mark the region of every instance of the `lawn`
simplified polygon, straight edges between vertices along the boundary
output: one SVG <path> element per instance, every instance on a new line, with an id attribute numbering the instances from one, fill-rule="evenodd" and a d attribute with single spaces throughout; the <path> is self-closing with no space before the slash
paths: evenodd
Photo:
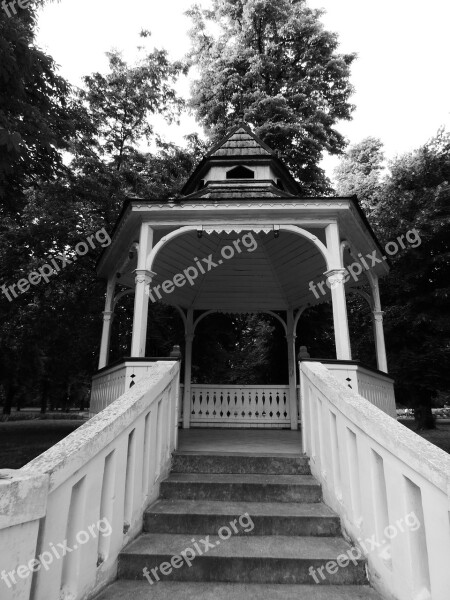
<path id="1" fill-rule="evenodd" d="M 437 420 L 435 430 L 429 430 L 417 432 L 420 436 L 439 447 L 450 454 L 450 420 L 445 419 L 443 420 Z M 412 420 L 401 420 L 400 422 L 407 427 L 415 432 L 415 422 Z"/>
<path id="2" fill-rule="evenodd" d="M 0 469 L 5 468 L 19 469 L 31 460 L 49 448 L 83 424 L 83 420 L 45 420 L 35 419 L 33 420 L 4 422 L 0 424 Z"/>
<path id="3" fill-rule="evenodd" d="M 18 421 L 0 423 L 0 469 L 5 468 L 18 469 L 83 424 L 82 420 L 36 420 Z M 425 439 L 436 445 L 450 454 L 450 420 L 438 421 L 436 430 L 432 430 L 418 433 Z M 414 431 L 414 420 L 402 420 L 401 423 Z"/>

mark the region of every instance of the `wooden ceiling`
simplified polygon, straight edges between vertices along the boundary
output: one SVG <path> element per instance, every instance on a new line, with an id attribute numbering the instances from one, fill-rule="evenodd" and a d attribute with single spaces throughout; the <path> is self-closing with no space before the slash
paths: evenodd
<path id="1" fill-rule="evenodd" d="M 159 252 L 154 264 L 155 275 L 150 288 L 161 285 L 189 267 L 195 267 L 199 276 L 193 280 L 192 285 L 187 281 L 183 287 L 176 287 L 172 293 L 166 293 L 160 288 L 161 301 L 167 304 L 200 309 L 215 309 L 227 311 L 239 311 L 278 310 L 318 303 L 308 286 L 310 280 L 316 279 L 327 269 L 322 256 L 312 243 L 294 234 L 283 232 L 276 239 L 273 233 L 204 233 L 199 239 L 196 232 L 189 232 L 171 241 Z M 234 257 L 227 259 L 220 253 L 226 245 L 234 249 Z M 239 254 L 232 243 L 243 238 L 247 241 L 248 249 L 241 241 Z M 215 265 L 208 270 L 207 261 L 201 261 L 210 255 Z M 207 273 L 201 274 L 196 264 L 197 257 Z M 158 294 L 152 293 L 155 300 Z M 255 245 L 249 235 L 253 236 Z"/>

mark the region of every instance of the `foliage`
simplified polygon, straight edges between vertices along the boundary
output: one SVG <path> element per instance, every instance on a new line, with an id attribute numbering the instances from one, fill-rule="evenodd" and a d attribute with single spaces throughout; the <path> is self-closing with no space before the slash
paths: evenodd
<path id="1" fill-rule="evenodd" d="M 231 315 L 213 314 L 201 321 L 197 327 L 193 350 L 193 377 L 196 383 L 214 383 L 247 385 L 258 384 L 287 384 L 287 346 L 284 332 L 277 320 L 265 314 L 235 314 Z"/>
<path id="2" fill-rule="evenodd" d="M 57 181 L 42 177 L 38 187 L 24 182 L 20 218 L 10 216 L 3 220 L 0 235 L 0 283 L 11 285 L 46 263 L 50 257 L 69 250 L 103 227 L 110 230 L 118 215 L 123 199 L 127 194 L 166 198 L 178 191 L 180 180 L 186 178 L 198 157 L 197 138 L 192 135 L 187 151 L 163 142 L 154 135 L 149 120 L 154 111 L 173 119 L 181 104 L 173 89 L 173 81 L 183 66 L 169 63 L 165 52 L 155 50 L 133 66 L 128 66 L 117 53 L 110 54 L 110 72 L 105 75 L 94 74 L 86 78 L 86 89 L 69 98 L 75 108 L 74 135 L 70 146 L 72 161 L 66 169 L 60 171 Z M 0 381 L 6 393 L 5 412 L 9 411 L 11 403 L 27 403 L 41 401 L 44 409 L 47 403 L 65 403 L 68 394 L 74 397 L 87 386 L 96 368 L 105 286 L 95 278 L 95 264 L 101 250 L 100 246 L 51 278 L 48 284 L 41 282 L 10 303 L 2 293 L 0 300 Z M 121 357 L 127 354 L 131 328 L 119 327 L 118 349 Z M 170 336 L 161 337 L 151 342 L 155 354 L 167 354 L 167 342 Z M 139 151 L 138 144 L 151 138 L 157 148 L 154 153 Z M 126 304 L 122 309 L 125 324 L 130 325 L 130 311 Z M 62 157 L 54 147 L 60 162 Z"/>
<path id="3" fill-rule="evenodd" d="M 12 215 L 17 219 L 26 201 L 24 192 L 31 187 L 38 187 L 42 181 L 50 181 L 63 172 L 62 150 L 67 149 L 76 129 L 77 111 L 70 98 L 70 85 L 57 74 L 54 60 L 35 45 L 34 32 L 36 18 L 35 5 L 27 9 L 21 9 L 11 19 L 2 8 L 0 12 L 0 208 L 2 219 Z"/>
<path id="4" fill-rule="evenodd" d="M 192 37 L 191 64 L 197 67 L 199 75 L 193 86 L 191 103 L 200 121 L 214 140 L 224 135 L 234 125 L 243 120 L 253 125 L 258 136 L 280 154 L 300 184 L 303 193 L 322 193 L 330 191 L 329 183 L 318 164 L 324 151 L 339 154 L 345 146 L 344 138 L 334 127 L 338 120 L 350 118 L 353 107 L 348 101 L 353 89 L 349 82 L 350 66 L 356 55 L 337 53 L 338 41 L 337 35 L 326 31 L 320 21 L 321 11 L 308 8 L 304 0 L 214 0 L 212 10 L 203 10 L 195 5 L 188 13 L 193 20 Z M 210 34 L 208 27 L 212 22 L 219 31 L 217 35 Z"/>
<path id="5" fill-rule="evenodd" d="M 382 186 L 381 179 L 384 163 L 383 145 L 380 139 L 371 137 L 367 137 L 359 143 L 350 147 L 335 170 L 335 176 L 337 183 L 337 191 L 339 195 L 346 196 L 356 195 L 360 203 L 365 210 L 366 214 L 370 215 L 377 205 Z"/>
<path id="6" fill-rule="evenodd" d="M 377 148 L 378 144 L 359 144 L 354 152 L 345 159 L 345 169 L 340 170 L 341 178 L 340 185 L 354 185 L 356 172 L 362 184 L 360 189 L 367 189 L 366 198 L 378 198 L 378 203 L 372 203 L 371 221 L 382 242 L 386 243 L 414 229 L 419 232 L 421 243 L 415 248 L 408 246 L 391 258 L 392 268 L 390 275 L 382 283 L 386 341 L 390 372 L 396 380 L 398 400 L 406 405 L 415 407 L 421 426 L 432 425 L 430 408 L 436 393 L 448 391 L 450 384 L 450 375 L 447 367 L 450 356 L 450 151 L 450 133 L 440 130 L 437 135 L 422 147 L 395 159 L 389 165 L 390 172 L 382 179 L 378 160 L 370 161 L 365 188 L 362 173 L 368 161 L 349 166 L 350 161 L 361 161 L 361 148 L 369 146 Z M 361 336 L 367 335 L 362 329 Z"/>
<path id="7" fill-rule="evenodd" d="M 150 117 L 155 114 L 163 115 L 168 121 L 172 121 L 184 104 L 177 96 L 173 86 L 179 74 L 186 69 L 180 62 L 170 63 L 166 51 L 156 49 L 140 59 L 136 65 L 130 67 L 117 51 L 108 53 L 110 72 L 106 75 L 95 73 L 84 78 L 85 89 L 80 90 L 79 95 L 81 102 L 85 105 L 95 132 L 94 140 L 88 139 L 89 147 L 96 149 L 97 155 L 113 160 L 116 170 L 120 170 L 127 156 L 134 153 L 137 146 L 143 142 L 150 142 L 154 132 Z M 142 32 L 141 37 L 147 37 L 148 32 Z"/>

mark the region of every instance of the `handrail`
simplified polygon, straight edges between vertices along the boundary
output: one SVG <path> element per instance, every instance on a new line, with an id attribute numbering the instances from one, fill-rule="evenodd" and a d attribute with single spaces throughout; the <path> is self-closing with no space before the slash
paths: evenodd
<path id="1" fill-rule="evenodd" d="M 325 501 L 340 515 L 344 531 L 367 559 L 369 578 L 375 587 L 387 598 L 402 600 L 418 599 L 447 600 L 450 587 L 450 524 L 449 520 L 450 498 L 450 455 L 425 440 L 371 404 L 364 398 L 346 387 L 324 366 L 317 362 L 301 362 L 301 392 L 303 427 L 303 451 L 310 456 L 311 471 L 322 485 Z M 407 528 L 408 519 L 415 524 L 415 528 Z"/>
<path id="2" fill-rule="evenodd" d="M 17 471 L 0 471 L 0 564 L 7 576 L 0 581 L 0 597 L 4 600 L 30 600 L 41 600 L 68 598 L 75 600 L 90 597 L 116 576 L 118 555 L 123 547 L 141 531 L 145 508 L 159 496 L 159 482 L 169 471 L 172 452 L 177 446 L 179 390 L 179 362 L 156 362 L 140 381 L 106 408 L 64 439 Z M 13 582 L 8 572 L 13 574 Z"/>

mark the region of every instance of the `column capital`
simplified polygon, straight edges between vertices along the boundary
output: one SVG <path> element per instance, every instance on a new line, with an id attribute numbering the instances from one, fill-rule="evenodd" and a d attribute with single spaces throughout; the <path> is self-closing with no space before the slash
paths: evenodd
<path id="1" fill-rule="evenodd" d="M 195 334 L 193 333 L 185 333 L 185 341 L 188 342 L 192 342 L 195 336 Z"/>
<path id="2" fill-rule="evenodd" d="M 378 310 L 372 310 L 375 321 L 383 323 L 383 317 L 384 311 Z"/>
<path id="3" fill-rule="evenodd" d="M 102 313 L 102 317 L 104 322 L 112 322 L 115 316 L 115 315 L 114 311 L 103 311 Z"/>
<path id="4" fill-rule="evenodd" d="M 345 282 L 345 278 L 348 273 L 345 268 L 335 268 L 337 269 L 332 269 L 325 272 L 324 274 L 326 277 L 331 289 Z"/>
<path id="5" fill-rule="evenodd" d="M 155 275 L 156 274 L 152 271 L 145 269 L 137 269 L 134 271 L 135 275 L 135 282 L 136 284 L 141 283 L 143 283 L 147 284 L 151 283 L 152 279 Z"/>
<path id="6" fill-rule="evenodd" d="M 295 333 L 289 333 L 285 336 L 287 340 L 290 343 L 294 342 L 296 340 L 297 336 Z"/>

